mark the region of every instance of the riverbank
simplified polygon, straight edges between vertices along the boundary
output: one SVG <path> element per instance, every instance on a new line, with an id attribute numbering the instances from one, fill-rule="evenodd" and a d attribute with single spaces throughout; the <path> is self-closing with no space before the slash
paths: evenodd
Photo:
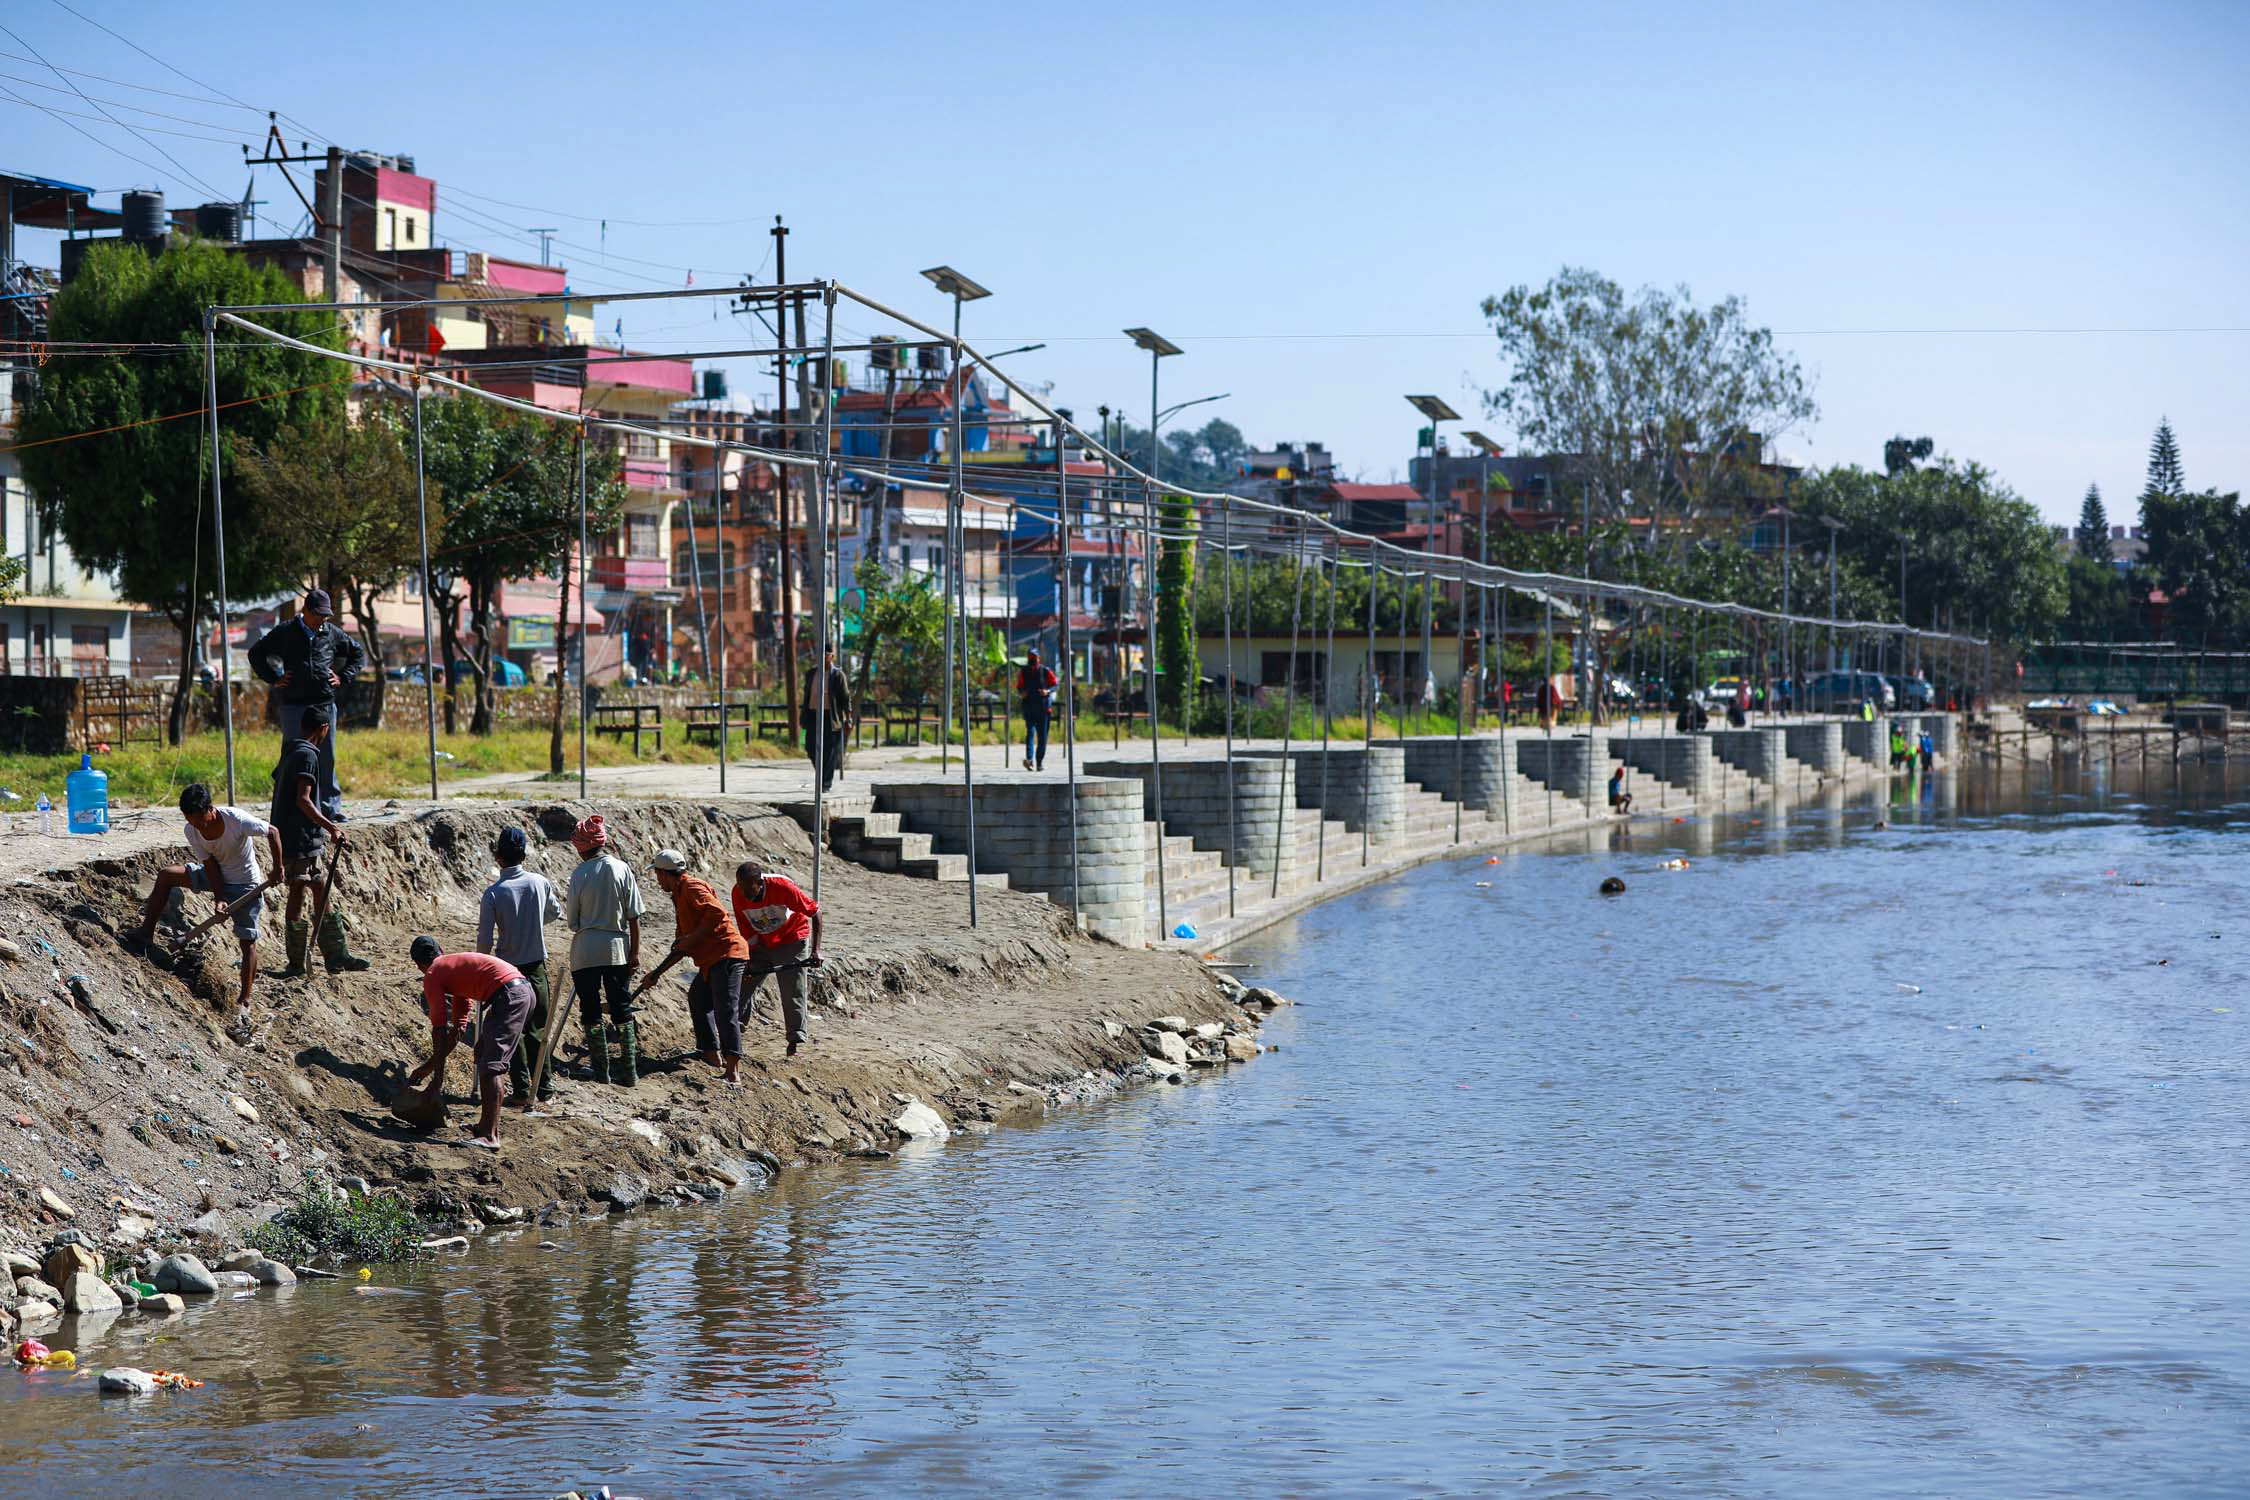
<path id="1" fill-rule="evenodd" d="M 7 852 L 81 857 L 0 875 L 0 1057 L 0 1246 L 39 1256 L 68 1228 L 113 1260 L 175 1245 L 225 1251 L 298 1191 L 308 1170 L 398 1195 L 439 1224 L 609 1212 L 697 1197 L 799 1164 L 886 1151 L 910 1137 L 1033 1118 L 1053 1105 L 1255 1054 L 1255 1017 L 1209 969 L 1185 954 L 1127 949 L 1081 935 L 1046 898 L 1002 890 L 980 892 L 979 929 L 966 929 L 964 893 L 830 859 L 822 868 L 826 966 L 814 987 L 813 1042 L 790 1060 L 771 1018 L 748 1029 L 742 1090 L 726 1089 L 694 1058 L 681 978 L 671 977 L 641 1002 L 644 1076 L 631 1090 L 571 1078 L 567 1047 L 556 1099 L 533 1116 L 505 1115 L 499 1154 L 463 1146 L 471 1110 L 464 1067 L 451 1070 L 453 1124 L 425 1137 L 407 1130 L 386 1109 L 428 1043 L 407 941 L 427 931 L 452 948 L 470 945 L 494 833 L 511 823 L 533 832 L 534 865 L 560 882 L 576 859 L 568 844 L 548 841 L 587 807 L 394 804 L 356 809 L 339 903 L 368 973 L 280 979 L 279 912 L 269 910 L 251 1043 L 229 1041 L 236 948 L 212 934 L 173 972 L 130 957 L 119 945 L 157 866 L 182 856 L 154 825 L 118 842 L 35 850 L 29 838 Z M 722 888 L 743 857 L 804 875 L 812 852 L 805 832 L 767 804 L 735 801 L 601 803 L 622 855 L 642 870 L 657 847 L 675 846 Z M 644 872 L 650 915 L 643 955 L 661 955 L 672 927 L 669 904 Z M 66 980 L 83 975 L 90 1008 L 73 1004 Z"/>

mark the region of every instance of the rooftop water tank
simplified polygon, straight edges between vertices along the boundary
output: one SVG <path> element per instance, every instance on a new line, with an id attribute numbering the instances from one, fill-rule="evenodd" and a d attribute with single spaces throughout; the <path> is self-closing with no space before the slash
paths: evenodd
<path id="1" fill-rule="evenodd" d="M 123 236 L 129 239 L 152 240 L 166 238 L 171 227 L 164 205 L 164 198 L 160 191 L 126 191 L 122 196 Z"/>
<path id="2" fill-rule="evenodd" d="M 239 243 L 242 237 L 242 208 L 238 202 L 211 202 L 199 205 L 195 211 L 195 231 L 199 238 L 230 244 Z"/>

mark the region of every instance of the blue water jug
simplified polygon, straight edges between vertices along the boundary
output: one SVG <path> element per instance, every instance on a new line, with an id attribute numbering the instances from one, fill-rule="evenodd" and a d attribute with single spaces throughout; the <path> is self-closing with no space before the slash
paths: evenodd
<path id="1" fill-rule="evenodd" d="M 90 754 L 82 754 L 81 768 L 67 776 L 68 832 L 75 834 L 104 834 L 108 831 L 107 773 L 92 767 Z"/>

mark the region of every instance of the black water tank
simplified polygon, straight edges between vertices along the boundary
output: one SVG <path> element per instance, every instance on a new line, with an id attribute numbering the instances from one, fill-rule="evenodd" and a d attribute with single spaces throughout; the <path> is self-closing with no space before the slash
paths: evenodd
<path id="1" fill-rule="evenodd" d="M 702 398 L 708 401 L 724 400 L 728 394 L 727 372 L 722 369 L 706 369 L 700 372 Z"/>
<path id="2" fill-rule="evenodd" d="M 122 196 L 123 235 L 130 240 L 155 240 L 167 237 L 171 226 L 164 207 L 163 194 L 155 191 L 127 191 Z"/>
<path id="3" fill-rule="evenodd" d="M 916 347 L 916 367 L 919 371 L 932 372 L 944 370 L 947 363 L 947 351 L 943 346 L 933 345 L 921 345 Z"/>
<path id="4" fill-rule="evenodd" d="M 240 242 L 242 235 L 242 209 L 238 202 L 212 202 L 199 205 L 195 211 L 195 232 L 201 238 L 230 244 Z"/>

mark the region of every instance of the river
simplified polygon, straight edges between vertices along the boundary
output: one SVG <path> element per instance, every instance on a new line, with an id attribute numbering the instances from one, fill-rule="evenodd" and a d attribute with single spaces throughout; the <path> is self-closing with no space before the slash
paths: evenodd
<path id="1" fill-rule="evenodd" d="M 601 1481 L 646 1497 L 816 1493 L 1772 1495 L 2241 1495 L 2250 1484 L 2250 1249 L 2245 1249 L 2246 962 L 2238 918 L 2250 800 L 2227 786 L 2164 773 L 2151 788 L 1981 777 L 1722 819 L 1642 825 L 1596 844 L 1437 864 L 1315 910 L 1244 945 L 1251 976 L 1301 1000 L 1265 1028 L 1278 1050 L 1248 1067 L 885 1161 L 803 1173 L 716 1206 L 496 1239 L 434 1264 L 199 1308 L 167 1326 L 126 1320 L 81 1343 L 82 1361 L 182 1368 L 210 1382 L 199 1393 L 101 1401 L 81 1382 L 0 1375 L 1 1492 L 41 1496 L 546 1495 Z"/>

